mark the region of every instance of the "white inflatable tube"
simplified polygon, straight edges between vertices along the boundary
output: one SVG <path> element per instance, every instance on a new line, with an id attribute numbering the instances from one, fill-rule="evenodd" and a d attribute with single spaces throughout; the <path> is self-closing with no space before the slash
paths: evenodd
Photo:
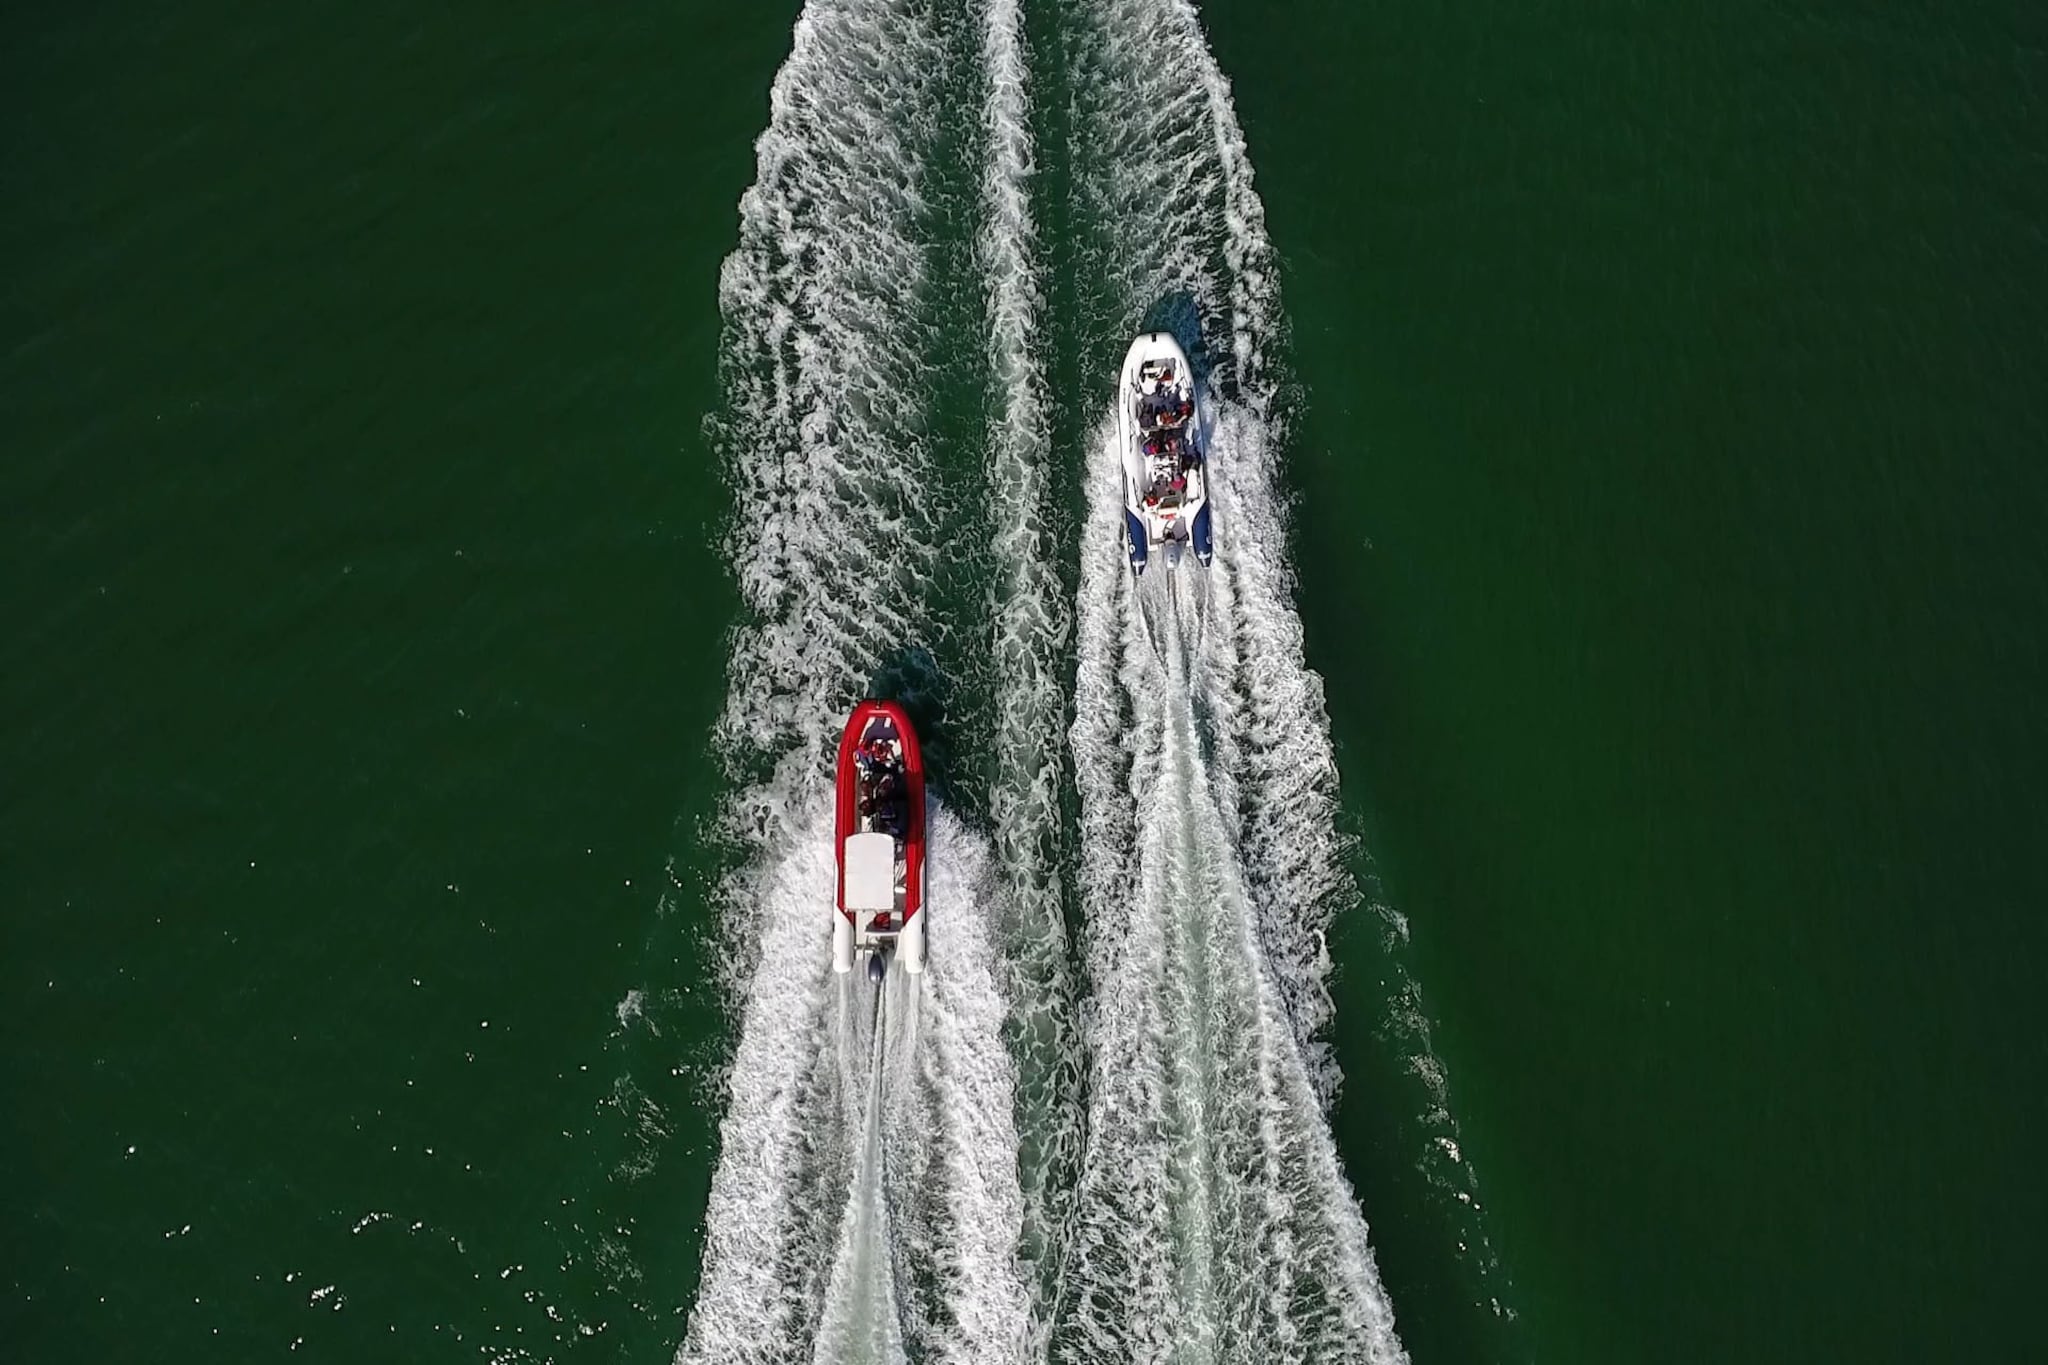
<path id="1" fill-rule="evenodd" d="M 903 927 L 898 936 L 896 950 L 906 971 L 915 974 L 923 971 L 925 942 L 924 926 L 926 914 L 922 907 Z"/>
<path id="2" fill-rule="evenodd" d="M 832 958 L 833 972 L 841 974 L 851 971 L 853 956 L 853 926 L 846 915 L 834 908 L 832 912 L 833 925 Z"/>

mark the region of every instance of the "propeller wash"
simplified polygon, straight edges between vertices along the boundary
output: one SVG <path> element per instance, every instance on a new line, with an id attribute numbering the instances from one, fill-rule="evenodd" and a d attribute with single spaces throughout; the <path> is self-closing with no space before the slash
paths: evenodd
<path id="1" fill-rule="evenodd" d="M 1327 927 L 1358 895 L 1337 823 L 1337 779 L 1320 680 L 1305 664 L 1277 467 L 1285 442 L 1277 270 L 1229 91 L 1186 0 L 1105 0 L 1052 12 L 1034 50 L 1018 1 L 811 0 L 797 24 L 722 280 L 724 408 L 713 423 L 735 504 L 725 552 L 744 602 L 716 741 L 732 782 L 718 828 L 731 863 L 718 889 L 720 954 L 737 1025 L 699 1289 L 679 1361 L 1393 1362 L 1406 1357 L 1326 1116 L 1339 1078 L 1328 1050 Z M 927 729 L 927 798 L 920 910 L 895 901 L 886 858 L 847 871 L 898 826 L 847 825 L 832 761 L 848 711 L 907 650 L 944 665 L 973 723 Z M 1091 391 L 1082 459 L 1062 458 L 1045 366 L 1047 308 L 1034 214 L 1034 110 L 1064 106 L 1071 173 L 1062 269 Z M 947 811 L 948 772 L 987 778 L 984 809 Z M 1066 89 L 1032 99 L 1032 52 L 1055 61 Z M 1087 489 L 1081 525 L 1062 527 L 1068 476 Z M 853 915 L 837 948 L 825 927 L 834 906 Z"/>

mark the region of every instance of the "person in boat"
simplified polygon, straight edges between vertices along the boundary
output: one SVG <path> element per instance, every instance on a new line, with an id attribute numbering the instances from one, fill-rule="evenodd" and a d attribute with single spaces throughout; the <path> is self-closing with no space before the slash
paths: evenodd
<path id="1" fill-rule="evenodd" d="M 1149 432 L 1157 426 L 1159 413 L 1157 404 L 1159 388 L 1157 381 L 1146 377 L 1140 384 L 1140 394 L 1137 406 L 1137 419 L 1140 429 Z"/>
<path id="2" fill-rule="evenodd" d="M 859 807 L 861 825 L 866 831 L 886 834 L 896 838 L 904 837 L 904 803 L 900 794 L 889 800 L 872 795 L 863 798 Z"/>
<path id="3" fill-rule="evenodd" d="M 869 829 L 900 838 L 905 833 L 907 793 L 899 776 L 893 770 L 882 774 L 875 784 L 873 794 L 863 804 L 863 813 L 869 819 Z"/>

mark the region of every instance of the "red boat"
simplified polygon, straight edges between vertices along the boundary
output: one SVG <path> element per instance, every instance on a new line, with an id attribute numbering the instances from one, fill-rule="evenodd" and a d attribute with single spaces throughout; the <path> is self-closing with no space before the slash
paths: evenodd
<path id="1" fill-rule="evenodd" d="M 917 737 L 902 707 L 895 702 L 868 700 L 858 703 L 847 723 L 837 752 L 835 854 L 837 872 L 833 929 L 833 968 L 838 974 L 850 971 L 857 956 L 867 956 L 869 977 L 879 981 L 892 952 L 912 974 L 924 967 L 925 775 Z"/>

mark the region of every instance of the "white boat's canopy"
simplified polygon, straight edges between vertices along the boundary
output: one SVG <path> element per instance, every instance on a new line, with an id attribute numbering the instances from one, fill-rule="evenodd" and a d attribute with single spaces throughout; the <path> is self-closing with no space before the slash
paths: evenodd
<path id="1" fill-rule="evenodd" d="M 888 833 L 870 832 L 850 834 L 844 842 L 844 908 L 855 913 L 890 911 L 895 908 L 896 858 L 896 842 Z"/>

